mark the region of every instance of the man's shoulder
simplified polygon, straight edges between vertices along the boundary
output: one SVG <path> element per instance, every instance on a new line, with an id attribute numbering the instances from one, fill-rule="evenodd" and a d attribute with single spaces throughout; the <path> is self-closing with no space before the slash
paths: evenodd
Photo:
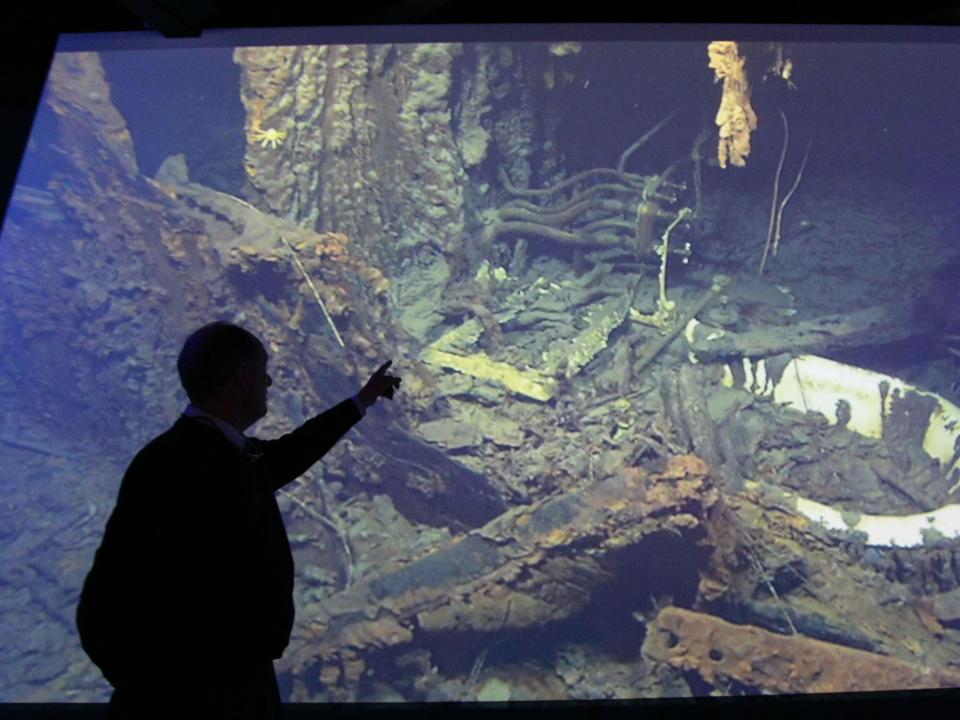
<path id="1" fill-rule="evenodd" d="M 147 469 L 161 467 L 168 468 L 172 465 L 191 463 L 202 457 L 216 456 L 229 450 L 229 445 L 218 430 L 192 418 L 181 416 L 171 427 L 147 443 L 135 456 L 130 466 L 131 470 Z"/>
<path id="2" fill-rule="evenodd" d="M 210 488 L 214 491 L 221 487 L 220 479 L 231 476 L 238 455 L 219 430 L 187 417 L 181 417 L 168 429 L 148 442 L 132 459 L 122 478 L 117 507 L 133 508 L 134 513 L 163 511 L 183 487 L 195 492 Z"/>

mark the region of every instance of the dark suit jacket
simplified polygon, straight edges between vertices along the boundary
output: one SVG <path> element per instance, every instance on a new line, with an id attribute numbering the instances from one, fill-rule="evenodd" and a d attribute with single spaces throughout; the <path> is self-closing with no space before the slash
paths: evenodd
<path id="1" fill-rule="evenodd" d="M 181 686 L 183 678 L 210 677 L 210 671 L 261 663 L 280 657 L 288 642 L 293 622 L 293 559 L 273 492 L 298 477 L 327 452 L 362 416 L 352 401 L 348 399 L 277 440 L 258 441 L 257 456 L 236 450 L 216 427 L 195 418 L 181 417 L 171 428 L 140 450 L 125 473 L 114 510 L 82 592 L 76 619 L 84 649 L 114 687 L 144 686 L 167 688 Z"/>

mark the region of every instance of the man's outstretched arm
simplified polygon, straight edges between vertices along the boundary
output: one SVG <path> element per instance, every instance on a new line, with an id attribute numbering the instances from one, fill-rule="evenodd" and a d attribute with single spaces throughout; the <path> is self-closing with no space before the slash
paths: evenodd
<path id="1" fill-rule="evenodd" d="M 367 408 L 371 406 L 381 397 L 392 399 L 401 382 L 401 377 L 387 374 L 392 361 L 386 361 L 370 378 L 357 394 L 309 420 L 295 430 L 275 440 L 260 441 L 259 445 L 269 466 L 275 489 L 280 488 L 300 476 L 332 448 L 354 424 L 362 418 Z"/>

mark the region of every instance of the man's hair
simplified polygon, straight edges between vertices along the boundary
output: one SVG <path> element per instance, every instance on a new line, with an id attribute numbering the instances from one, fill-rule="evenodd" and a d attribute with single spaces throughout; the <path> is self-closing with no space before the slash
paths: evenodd
<path id="1" fill-rule="evenodd" d="M 239 326 L 223 321 L 218 321 L 206 325 L 193 332 L 186 340 L 178 358 L 177 367 L 182 385 L 192 403 L 201 403 L 216 397 L 221 390 L 228 382 L 240 364 L 260 359 L 265 352 L 262 344 L 256 336 Z"/>

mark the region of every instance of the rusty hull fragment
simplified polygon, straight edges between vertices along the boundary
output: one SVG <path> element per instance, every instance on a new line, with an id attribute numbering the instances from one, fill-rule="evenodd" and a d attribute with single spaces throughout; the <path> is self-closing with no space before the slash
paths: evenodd
<path id="1" fill-rule="evenodd" d="M 773 693 L 816 693 L 874 691 L 954 687 L 960 686 L 960 671 L 930 668 L 886 656 L 796 635 L 790 636 L 773 633 L 754 626 L 733 624 L 712 616 L 672 607 L 661 611 L 651 625 L 643 650 L 648 657 L 685 671 L 694 670 L 709 683 L 722 685 L 732 680 Z"/>
<path id="2" fill-rule="evenodd" d="M 639 546 L 666 532 L 695 546 L 709 544 L 706 525 L 721 497 L 708 476 L 708 465 L 694 455 L 671 458 L 662 472 L 651 474 L 633 467 L 591 487 L 511 509 L 484 526 L 427 555 L 381 575 L 365 578 L 349 589 L 304 609 L 312 635 L 294 639 L 288 651 L 295 674 L 310 671 L 310 677 L 319 678 L 336 699 L 346 699 L 365 668 L 364 657 L 380 648 L 413 642 L 418 632 L 499 631 L 530 626 L 568 617 L 587 603 L 594 588 L 614 572 L 608 559 L 612 552 Z"/>

